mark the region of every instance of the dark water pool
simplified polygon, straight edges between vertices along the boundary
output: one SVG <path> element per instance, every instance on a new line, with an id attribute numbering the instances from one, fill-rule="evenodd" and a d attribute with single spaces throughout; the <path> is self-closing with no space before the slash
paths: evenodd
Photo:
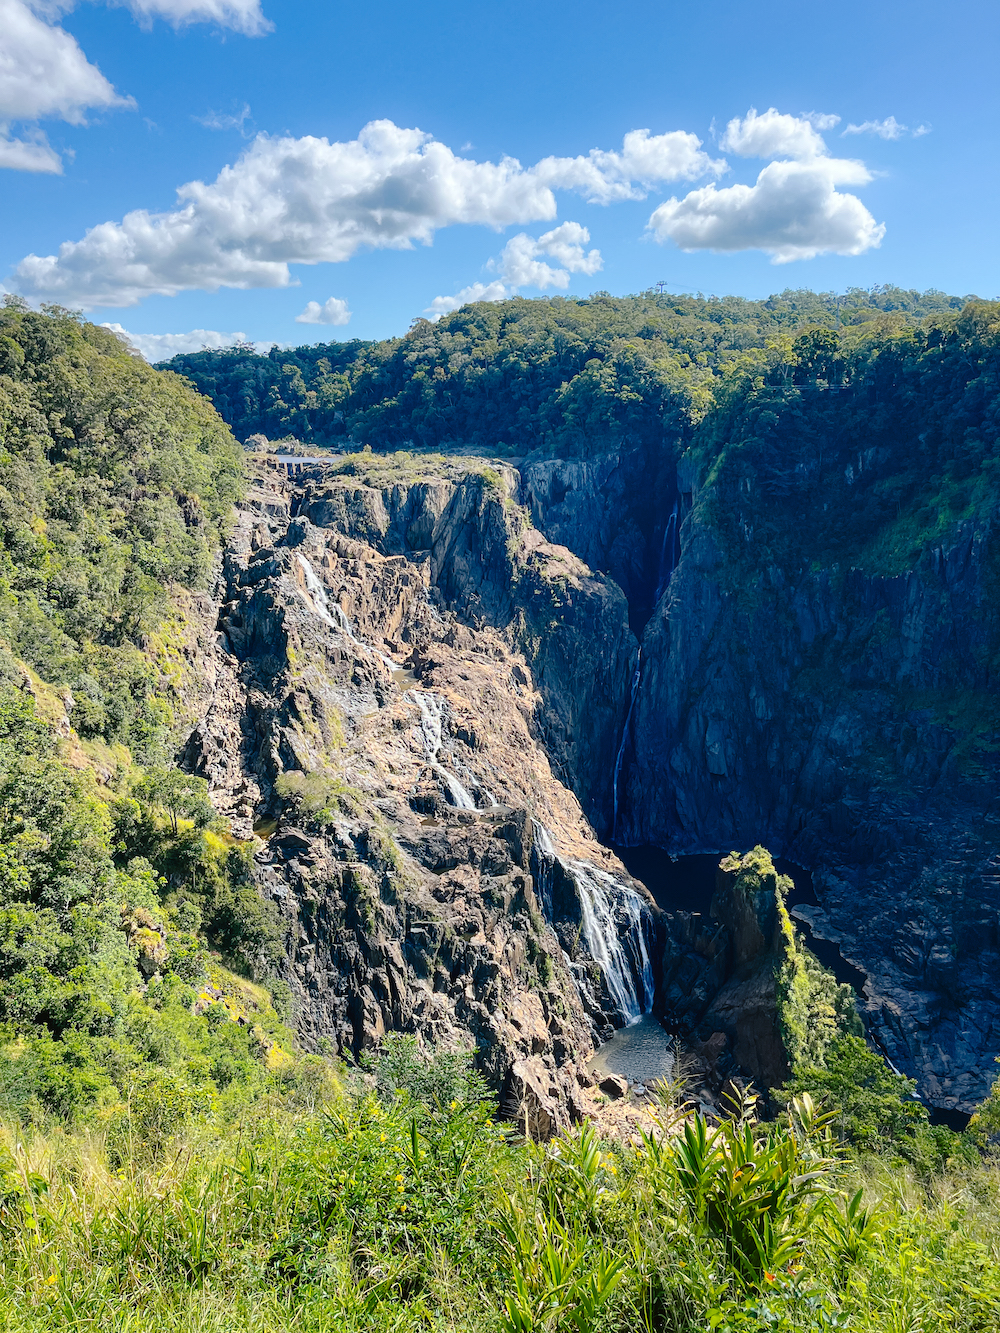
<path id="1" fill-rule="evenodd" d="M 596 1053 L 591 1062 L 591 1068 L 598 1078 L 609 1072 L 626 1078 L 630 1084 L 648 1085 L 657 1079 L 669 1076 L 674 1068 L 673 1040 L 657 1019 L 646 1013 L 635 1023 L 618 1031 Z"/>

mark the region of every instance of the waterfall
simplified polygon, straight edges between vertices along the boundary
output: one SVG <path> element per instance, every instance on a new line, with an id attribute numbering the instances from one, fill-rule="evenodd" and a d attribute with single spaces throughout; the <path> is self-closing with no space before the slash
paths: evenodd
<path id="1" fill-rule="evenodd" d="M 551 924 L 553 920 L 553 889 L 554 869 L 557 856 L 548 830 L 538 821 L 533 818 L 533 853 L 536 863 L 532 868 L 536 884 L 536 893 L 539 899 L 545 919 Z"/>
<path id="2" fill-rule="evenodd" d="M 638 651 L 636 664 L 632 680 L 630 701 L 617 754 L 613 772 L 613 822 L 611 840 L 613 844 L 617 835 L 620 775 L 629 734 L 631 720 L 637 696 L 641 675 L 642 653 L 641 646 Z"/>
<path id="3" fill-rule="evenodd" d="M 621 884 L 609 873 L 584 862 L 574 861 L 569 865 L 578 889 L 582 916 L 581 935 L 590 955 L 602 969 L 611 997 L 629 1025 L 653 1008 L 654 979 L 643 930 L 643 901 L 635 891 Z M 618 913 L 625 916 L 625 932 L 619 930 Z"/>
<path id="4" fill-rule="evenodd" d="M 581 860 L 563 861 L 557 853 L 547 828 L 533 819 L 533 863 L 536 891 L 546 922 L 554 924 L 554 888 L 557 863 L 574 884 L 580 912 L 579 939 L 586 955 L 599 967 L 615 1011 L 628 1026 L 653 1009 L 655 980 L 644 933 L 648 908 L 638 893 L 611 873 Z M 586 1010 L 593 1015 L 604 1015 L 607 1005 L 594 992 L 586 965 L 566 958 Z"/>
<path id="5" fill-rule="evenodd" d="M 439 756 L 443 741 L 444 702 L 438 695 L 410 689 L 408 696 L 416 703 L 420 713 L 420 728 L 426 757 L 429 765 L 446 785 L 453 804 L 459 809 L 470 810 L 477 809 L 475 801 L 465 787 L 440 764 Z"/>
<path id="6" fill-rule="evenodd" d="M 654 605 L 658 603 L 669 582 L 676 565 L 679 554 L 678 545 L 679 505 L 676 499 L 665 527 L 659 563 L 657 584 Z"/>
<path id="7" fill-rule="evenodd" d="M 330 613 L 330 604 L 326 590 L 310 562 L 301 553 L 297 557 L 303 572 L 308 596 L 304 598 L 312 611 L 328 625 L 344 632 L 354 641 L 354 636 L 346 617 L 338 603 L 336 608 L 340 616 L 335 620 Z"/>
<path id="8" fill-rule="evenodd" d="M 384 653 L 358 638 L 350 620 L 339 603 L 330 601 L 325 587 L 307 558 L 298 553 L 297 558 L 303 571 L 308 595 L 307 603 L 316 615 L 327 624 L 342 633 L 352 644 L 377 658 L 391 672 L 398 671 L 398 665 Z"/>
<path id="9" fill-rule="evenodd" d="M 472 810 L 478 809 L 475 800 L 463 784 L 441 764 L 439 757 L 443 742 L 444 701 L 436 694 L 409 689 L 404 697 L 410 697 L 420 711 L 420 728 L 425 754 L 430 767 L 440 778 L 446 787 L 452 803 L 457 809 Z M 304 599 L 312 611 L 326 624 L 342 633 L 356 647 L 375 656 L 392 673 L 398 672 L 399 665 L 382 652 L 358 638 L 349 619 L 339 603 L 330 601 L 325 587 L 308 559 L 300 553 L 296 555 L 303 572 L 306 588 Z M 489 793 L 485 793 L 491 805 L 495 807 L 498 803 Z"/>

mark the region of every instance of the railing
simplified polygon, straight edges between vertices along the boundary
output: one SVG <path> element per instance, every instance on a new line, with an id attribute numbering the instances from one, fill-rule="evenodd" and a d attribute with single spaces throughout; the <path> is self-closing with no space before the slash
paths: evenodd
<path id="1" fill-rule="evenodd" d="M 250 456 L 257 462 L 264 464 L 269 468 L 284 472 L 289 477 L 301 474 L 304 468 L 312 468 L 318 466 L 327 466 L 337 461 L 339 455 L 309 456 L 263 454 Z"/>

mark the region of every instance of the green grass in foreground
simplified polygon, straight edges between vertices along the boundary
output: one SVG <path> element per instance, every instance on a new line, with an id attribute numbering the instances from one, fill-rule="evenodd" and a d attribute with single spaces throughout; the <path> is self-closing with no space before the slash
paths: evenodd
<path id="1" fill-rule="evenodd" d="M 101 1139 L 88 1132 L 4 1130 L 0 1152 L 0 1330 L 176 1330 L 229 1333 L 245 1330 L 501 1330 L 506 1333 L 607 1330 L 819 1331 L 854 1328 L 869 1333 L 986 1333 L 1000 1325 L 1000 1170 L 985 1161 L 918 1182 L 901 1163 L 843 1158 L 807 1098 L 799 1100 L 784 1128 L 738 1117 L 714 1130 L 701 1118 L 633 1146 L 603 1144 L 588 1127 L 544 1146 L 521 1143 L 491 1120 L 468 1079 L 426 1101 L 350 1087 L 321 1107 L 260 1102 L 235 1123 L 171 1144 L 154 1163 L 127 1156 L 112 1170 Z"/>

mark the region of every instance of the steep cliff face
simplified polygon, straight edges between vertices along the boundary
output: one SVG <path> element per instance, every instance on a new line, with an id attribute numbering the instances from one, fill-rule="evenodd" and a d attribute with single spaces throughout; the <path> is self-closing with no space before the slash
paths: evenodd
<path id="1" fill-rule="evenodd" d="M 208 778 L 213 800 L 242 838 L 258 831 L 257 880 L 288 919 L 290 971 L 300 1032 L 356 1057 L 390 1029 L 417 1032 L 430 1041 L 474 1046 L 481 1069 L 546 1133 L 585 1105 L 588 1079 L 581 1067 L 596 1035 L 605 1035 L 653 998 L 644 991 L 653 923 L 646 895 L 596 838 L 577 797 L 559 778 L 560 766 L 576 774 L 583 799 L 600 790 L 636 650 L 619 589 L 532 529 L 512 497 L 514 476 L 441 462 L 439 467 L 374 466 L 370 476 L 326 475 L 295 484 L 262 477 L 245 504 L 228 545 L 214 603 L 218 632 L 203 637 L 204 709 L 186 747 L 189 766 Z M 602 955 L 595 919 L 620 921 L 622 944 Z"/>
<path id="2" fill-rule="evenodd" d="M 812 870 L 820 905 L 796 909 L 818 936 L 838 942 L 843 956 L 869 976 L 863 1002 L 869 1027 L 896 1065 L 919 1080 L 921 1090 L 935 1105 L 968 1109 L 988 1091 L 1000 1042 L 1000 1007 L 996 995 L 1000 878 L 997 731 L 990 663 L 994 648 L 998 539 L 995 513 L 984 505 L 901 572 L 890 577 L 842 563 L 752 563 L 754 504 L 719 527 L 712 484 L 699 490 L 699 469 L 687 463 L 675 475 L 668 464 L 645 484 L 645 494 L 680 494 L 682 551 L 642 635 L 642 669 L 619 786 L 618 842 L 657 845 L 677 854 L 744 848 L 758 842 Z M 591 554 L 597 568 L 610 568 L 614 549 L 602 540 L 610 479 L 631 466 L 608 458 L 589 467 L 548 463 L 525 472 L 538 524 Z M 831 503 L 852 504 L 851 483 L 867 464 L 891 478 L 892 458 L 861 458 L 847 464 Z M 570 468 L 575 525 L 567 521 L 567 500 L 538 478 L 565 476 Z M 610 784 L 601 829 L 609 832 Z"/>

